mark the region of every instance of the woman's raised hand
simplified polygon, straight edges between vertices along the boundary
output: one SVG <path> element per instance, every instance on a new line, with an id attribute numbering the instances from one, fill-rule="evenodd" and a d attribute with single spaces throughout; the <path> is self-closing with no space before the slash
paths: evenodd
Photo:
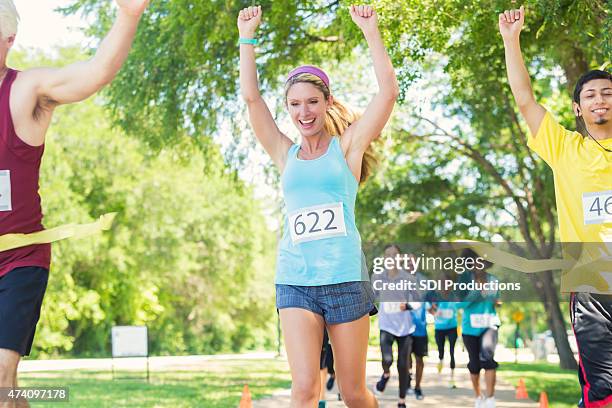
<path id="1" fill-rule="evenodd" d="M 378 28 L 378 18 L 375 10 L 371 6 L 367 5 L 353 5 L 348 8 L 353 21 L 362 31 L 366 31 L 373 30 Z"/>
<path id="2" fill-rule="evenodd" d="M 253 38 L 257 29 L 261 22 L 262 16 L 262 11 L 261 6 L 253 6 L 242 9 L 239 13 L 237 21 L 239 32 L 241 38 Z"/>

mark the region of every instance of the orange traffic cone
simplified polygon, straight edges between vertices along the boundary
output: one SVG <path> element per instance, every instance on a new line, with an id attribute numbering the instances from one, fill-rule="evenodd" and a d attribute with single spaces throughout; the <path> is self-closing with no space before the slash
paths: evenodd
<path id="1" fill-rule="evenodd" d="M 240 401 L 239 408 L 252 408 L 252 401 L 250 392 L 247 384 L 245 384 L 243 389 L 242 396 Z"/>
<path id="2" fill-rule="evenodd" d="M 546 392 L 541 392 L 540 397 L 539 404 L 539 408 L 549 408 L 548 400 Z"/>
<path id="3" fill-rule="evenodd" d="M 526 389 L 524 380 L 521 378 L 519 381 L 516 391 L 516 399 L 527 399 L 529 398 Z"/>

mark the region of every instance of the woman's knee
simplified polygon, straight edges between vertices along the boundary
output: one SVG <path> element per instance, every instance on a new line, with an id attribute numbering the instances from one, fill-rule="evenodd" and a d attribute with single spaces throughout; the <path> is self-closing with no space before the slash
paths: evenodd
<path id="1" fill-rule="evenodd" d="M 343 401 L 349 408 L 356 407 L 361 407 L 365 406 L 370 397 L 368 390 L 364 387 L 360 388 L 350 387 L 345 387 L 341 392 L 342 397 Z"/>
<path id="2" fill-rule="evenodd" d="M 407 360 L 405 361 L 398 361 L 397 368 L 398 368 L 398 372 L 402 372 L 407 373 L 410 367 L 408 362 Z"/>
<path id="3" fill-rule="evenodd" d="M 318 400 L 320 392 L 320 378 L 299 378 L 293 379 L 292 386 L 292 399 L 303 402 L 314 401 Z"/>
<path id="4" fill-rule="evenodd" d="M 382 354 L 382 364 L 384 368 L 388 369 L 392 365 L 393 361 L 393 357 L 392 353 L 388 353 L 386 352 Z"/>
<path id="5" fill-rule="evenodd" d="M 479 374 L 481 369 L 480 362 L 480 361 L 469 360 L 467 367 L 469 372 L 472 374 L 477 375 Z"/>

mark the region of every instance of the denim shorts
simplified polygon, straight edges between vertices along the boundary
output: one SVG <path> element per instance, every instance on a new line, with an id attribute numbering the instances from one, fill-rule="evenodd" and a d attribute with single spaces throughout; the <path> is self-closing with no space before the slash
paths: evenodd
<path id="1" fill-rule="evenodd" d="M 291 308 L 300 308 L 321 315 L 327 324 L 334 324 L 350 322 L 358 319 L 366 315 L 375 315 L 378 311 L 374 303 L 375 297 L 369 280 L 318 286 L 303 286 L 276 284 L 276 309 Z"/>

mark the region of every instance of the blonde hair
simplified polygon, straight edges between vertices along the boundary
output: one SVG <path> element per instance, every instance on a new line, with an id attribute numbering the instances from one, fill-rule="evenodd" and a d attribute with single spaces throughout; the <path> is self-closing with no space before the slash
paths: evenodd
<path id="1" fill-rule="evenodd" d="M 340 137 L 350 125 L 360 118 L 361 115 L 351 110 L 334 98 L 332 104 L 326 113 L 324 128 L 330 135 Z M 330 90 L 322 80 L 318 76 L 307 73 L 303 73 L 294 76 L 289 79 L 285 86 L 285 103 L 287 103 L 287 95 L 290 88 L 297 83 L 308 83 L 313 85 L 322 92 L 326 100 L 328 99 L 331 94 Z M 370 145 L 365 152 L 362 159 L 360 179 L 360 184 L 365 182 L 372 173 L 378 161 L 373 147 Z"/>
<path id="2" fill-rule="evenodd" d="M 17 32 L 19 17 L 17 10 L 12 0 L 0 0 L 0 34 L 4 40 L 5 39 L 16 34 Z"/>

